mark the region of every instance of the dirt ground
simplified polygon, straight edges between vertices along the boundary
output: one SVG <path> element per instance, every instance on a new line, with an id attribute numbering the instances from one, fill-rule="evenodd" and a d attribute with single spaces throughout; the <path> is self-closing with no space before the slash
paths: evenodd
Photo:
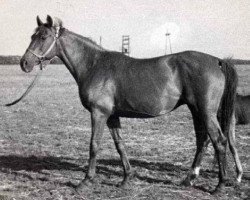
<path id="1" fill-rule="evenodd" d="M 217 174 L 218 170 L 213 168 L 212 162 L 213 158 L 213 150 L 210 146 L 204 159 L 200 176 L 193 187 L 184 187 L 180 185 L 192 163 L 196 147 L 191 115 L 185 106 L 165 116 L 148 120 L 136 119 L 122 119 L 122 136 L 125 141 L 128 155 L 132 166 L 136 173 L 128 188 L 122 189 L 115 186 L 122 180 L 122 170 L 119 157 L 107 128 L 105 130 L 102 146 L 98 158 L 96 182 L 90 187 L 86 187 L 80 194 L 75 191 L 73 186 L 79 183 L 84 177 L 88 164 L 88 155 L 90 136 L 90 120 L 89 113 L 81 106 L 76 85 L 73 79 L 64 66 L 52 66 L 46 69 L 38 83 L 25 100 L 10 108 L 0 107 L 0 199 L 26 199 L 30 200 L 37 199 L 79 199 L 90 200 L 95 199 L 106 200 L 110 199 L 115 200 L 143 199 L 152 200 L 180 200 L 203 199 L 211 200 L 216 199 L 250 199 L 250 125 L 236 126 L 236 134 L 237 146 L 244 171 L 242 183 L 238 186 L 228 186 L 225 193 L 218 196 L 211 195 L 218 182 Z M 33 78 L 36 72 L 25 74 L 16 66 L 0 66 L 1 71 L 0 76 L 0 104 L 9 103 L 21 95 Z M 240 76 L 240 83 L 239 92 L 250 95 L 250 66 L 241 66 L 237 68 Z M 230 179 L 235 180 L 234 164 L 229 153 L 228 175 Z"/>

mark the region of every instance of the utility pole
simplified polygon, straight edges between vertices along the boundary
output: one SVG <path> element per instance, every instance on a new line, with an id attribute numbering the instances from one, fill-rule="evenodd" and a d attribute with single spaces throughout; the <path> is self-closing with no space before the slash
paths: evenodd
<path id="1" fill-rule="evenodd" d="M 165 55 L 169 54 L 168 53 L 168 45 L 169 43 L 169 48 L 171 55 L 172 53 L 172 49 L 170 37 L 171 33 L 167 31 L 165 35 L 166 36 L 165 49 Z"/>
<path id="2" fill-rule="evenodd" d="M 123 35 L 122 38 L 122 53 L 125 55 L 129 56 L 130 54 L 130 39 L 129 35 Z"/>
<path id="3" fill-rule="evenodd" d="M 102 46 L 102 36 L 100 36 L 99 41 L 99 45 Z"/>

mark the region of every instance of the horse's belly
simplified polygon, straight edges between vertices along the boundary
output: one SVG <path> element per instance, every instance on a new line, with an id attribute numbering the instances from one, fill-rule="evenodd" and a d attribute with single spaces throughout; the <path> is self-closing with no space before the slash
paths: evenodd
<path id="1" fill-rule="evenodd" d="M 146 96 L 140 95 L 136 98 L 126 98 L 119 102 L 118 103 L 115 107 L 116 107 L 115 110 L 120 116 L 124 115 L 124 117 L 135 117 L 148 118 L 163 115 L 169 112 L 174 108 L 178 101 L 179 97 L 172 97 Z"/>

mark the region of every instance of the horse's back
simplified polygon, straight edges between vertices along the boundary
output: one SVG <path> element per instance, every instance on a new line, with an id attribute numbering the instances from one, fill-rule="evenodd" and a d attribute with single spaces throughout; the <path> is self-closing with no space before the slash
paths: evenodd
<path id="1" fill-rule="evenodd" d="M 220 85 L 215 87 L 218 89 L 217 94 L 222 96 L 222 91 L 224 87 L 224 76 L 220 69 L 218 58 L 203 53 L 192 51 L 187 51 L 179 53 L 149 59 L 136 59 L 125 57 L 128 61 L 121 62 L 126 64 L 119 66 L 121 76 L 117 80 L 117 87 L 119 103 L 117 106 L 118 109 L 130 110 L 149 114 L 155 116 L 167 113 L 182 104 L 189 103 L 193 103 L 192 101 L 206 100 L 207 96 L 205 96 L 209 89 L 214 88 L 214 83 L 219 84 Z M 200 98 L 203 93 L 204 99 Z"/>

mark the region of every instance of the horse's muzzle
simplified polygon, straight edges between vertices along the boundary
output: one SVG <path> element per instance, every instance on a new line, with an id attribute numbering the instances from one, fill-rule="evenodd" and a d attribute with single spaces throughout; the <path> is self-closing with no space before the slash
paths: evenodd
<path id="1" fill-rule="evenodd" d="M 20 61 L 20 65 L 22 70 L 27 73 L 31 71 L 32 71 L 32 67 L 29 66 L 27 61 L 26 60 L 22 58 Z"/>

